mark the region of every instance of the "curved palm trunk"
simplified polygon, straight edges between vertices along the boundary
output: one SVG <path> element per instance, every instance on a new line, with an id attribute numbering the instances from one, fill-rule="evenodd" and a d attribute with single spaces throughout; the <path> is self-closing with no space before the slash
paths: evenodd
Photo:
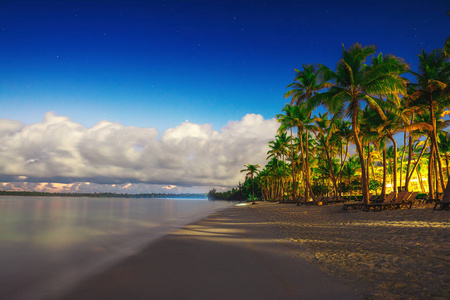
<path id="1" fill-rule="evenodd" d="M 339 170 L 338 177 L 340 178 L 340 182 L 342 182 L 342 172 L 346 161 L 348 156 L 348 142 L 346 145 L 346 149 L 345 154 L 343 160 L 341 156 L 341 165 Z M 341 194 L 341 189 L 339 191 Z"/>
<path id="2" fill-rule="evenodd" d="M 412 178 L 414 171 L 418 165 L 424 153 L 426 148 L 426 144 L 428 140 L 428 136 L 427 139 L 425 142 L 425 144 L 418 157 L 416 160 L 415 164 L 414 164 L 410 174 L 409 176 L 407 173 L 408 183 L 411 178 Z"/>
<path id="3" fill-rule="evenodd" d="M 445 188 L 443 176 L 442 167 L 439 150 L 437 143 L 437 135 L 436 128 L 437 128 L 434 109 L 435 105 L 432 99 L 430 99 L 430 115 L 432 122 L 432 132 L 431 139 L 433 147 L 435 148 L 436 156 L 437 163 L 439 167 L 439 177 L 442 190 L 446 189 Z M 438 193 L 438 189 L 436 189 L 436 193 Z M 436 174 L 437 178 L 438 174 Z"/>

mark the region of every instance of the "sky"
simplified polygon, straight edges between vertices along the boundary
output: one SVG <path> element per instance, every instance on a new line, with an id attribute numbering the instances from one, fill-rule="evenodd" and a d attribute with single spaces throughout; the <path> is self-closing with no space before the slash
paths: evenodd
<path id="1" fill-rule="evenodd" d="M 315 1 L 240 1 L 236 0 L 126 1 L 122 0 L 100 1 L 0 0 L 0 189 L 90 192 L 207 192 L 210 188 L 228 189 L 243 181 L 245 176 L 239 172 L 246 163 L 265 164 L 267 144 L 274 136 L 278 126 L 274 117 L 290 99 L 284 99 L 285 87 L 295 79 L 295 68 L 301 68 L 302 64 L 323 64 L 334 68 L 342 54 L 342 45 L 349 47 L 356 42 L 365 45 L 376 45 L 378 51 L 402 57 L 416 71 L 420 49 L 427 51 L 442 47 L 450 29 L 450 19 L 446 13 L 450 8 L 450 2 L 446 0 Z"/>

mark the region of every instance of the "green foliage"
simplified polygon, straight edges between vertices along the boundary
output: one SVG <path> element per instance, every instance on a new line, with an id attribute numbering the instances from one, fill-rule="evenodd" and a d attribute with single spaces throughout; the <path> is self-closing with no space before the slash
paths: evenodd
<path id="1" fill-rule="evenodd" d="M 372 179 L 370 179 L 369 184 L 369 190 L 371 191 L 375 191 L 380 188 L 382 187 L 382 183 L 379 182 L 379 181 Z"/>
<path id="2" fill-rule="evenodd" d="M 312 186 L 312 189 L 315 195 L 323 195 L 330 191 L 329 190 L 327 186 L 322 184 L 316 183 L 315 182 Z"/>
<path id="3" fill-rule="evenodd" d="M 211 200 L 217 200 L 238 201 L 242 201 L 246 199 L 246 197 L 245 192 L 241 189 L 237 188 L 233 188 L 233 189 L 223 192 L 219 192 L 215 189 L 209 191 L 208 194 L 208 199 Z"/>
<path id="4" fill-rule="evenodd" d="M 261 192 L 260 177 L 255 175 L 254 179 L 247 178 L 247 179 L 242 185 L 241 183 L 236 187 L 224 192 L 219 192 L 215 189 L 208 191 L 208 200 L 216 200 L 237 201 L 246 201 L 244 200 L 252 201 L 252 187 L 254 182 L 254 191 L 255 199 L 261 199 Z"/>

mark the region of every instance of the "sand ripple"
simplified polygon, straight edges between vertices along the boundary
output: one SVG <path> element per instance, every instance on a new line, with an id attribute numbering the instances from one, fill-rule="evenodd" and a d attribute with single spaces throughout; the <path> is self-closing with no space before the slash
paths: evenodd
<path id="1" fill-rule="evenodd" d="M 295 249 L 300 256 L 319 265 L 328 274 L 338 277 L 357 288 L 366 299 L 450 299 L 450 233 L 450 212 L 440 211 L 433 211 L 431 205 L 422 205 L 407 209 L 381 212 L 341 211 L 341 205 L 334 205 L 319 207 L 299 207 L 290 204 L 260 203 L 261 204 L 243 208 L 249 209 L 261 216 L 274 228 L 279 236 L 287 241 L 289 246 Z"/>

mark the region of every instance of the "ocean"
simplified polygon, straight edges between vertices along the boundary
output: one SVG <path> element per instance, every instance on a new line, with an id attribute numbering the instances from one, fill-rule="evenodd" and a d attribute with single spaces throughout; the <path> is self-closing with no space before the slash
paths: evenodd
<path id="1" fill-rule="evenodd" d="M 54 197 L 35 197 L 1 196 L 0 204 L 0 299 L 27 300 L 55 299 L 59 295 L 82 280 L 107 268 L 125 258 L 138 252 L 151 242 L 173 230 L 200 219 L 215 211 L 231 206 L 230 202 L 187 199 L 122 198 Z"/>

